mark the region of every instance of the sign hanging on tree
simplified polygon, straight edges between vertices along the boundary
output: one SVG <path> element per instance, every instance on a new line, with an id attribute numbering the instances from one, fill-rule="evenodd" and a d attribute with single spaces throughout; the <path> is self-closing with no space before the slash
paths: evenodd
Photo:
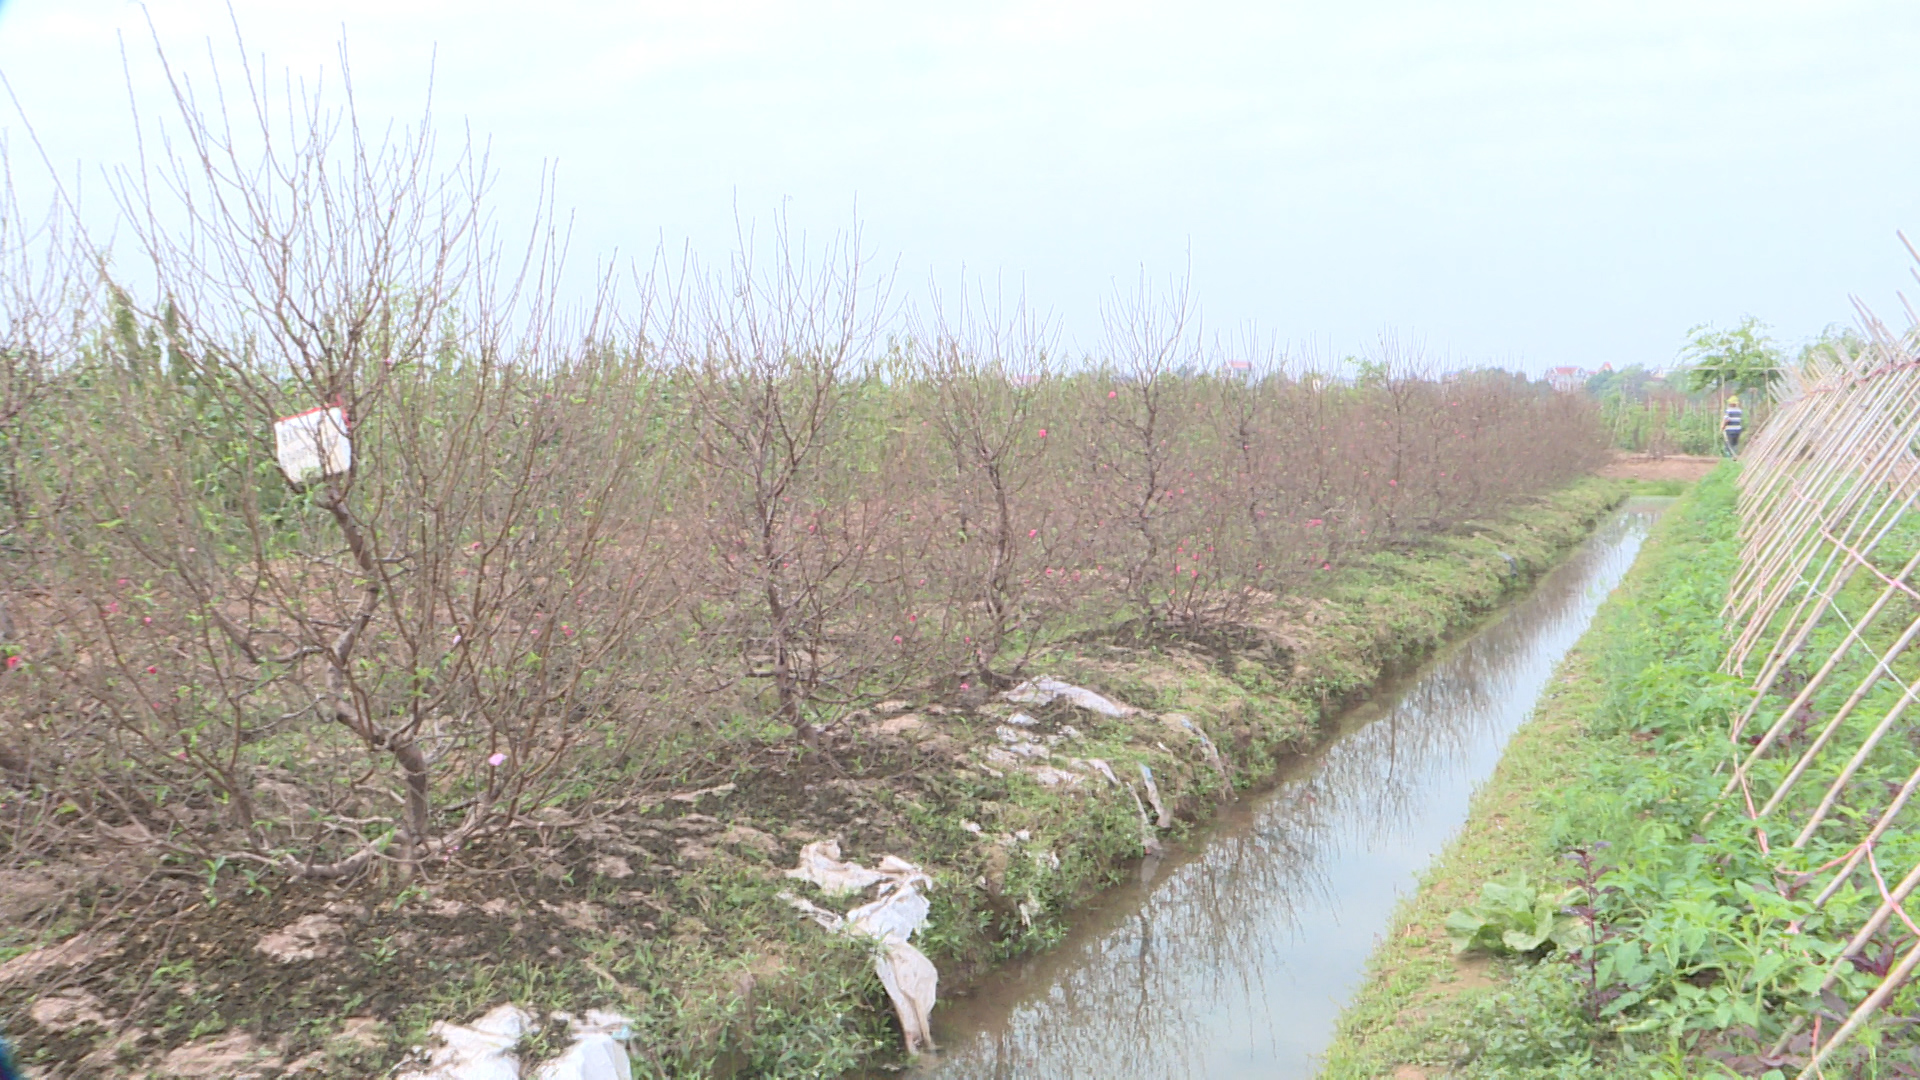
<path id="1" fill-rule="evenodd" d="M 352 451 L 344 409 L 337 405 L 320 407 L 275 421 L 274 429 L 277 460 L 280 468 L 290 482 L 299 485 L 343 475 L 351 471 Z"/>

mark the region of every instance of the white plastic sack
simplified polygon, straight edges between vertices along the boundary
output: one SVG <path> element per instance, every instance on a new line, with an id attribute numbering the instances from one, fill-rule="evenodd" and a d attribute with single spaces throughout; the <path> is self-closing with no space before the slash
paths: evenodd
<path id="1" fill-rule="evenodd" d="M 1115 702 L 1091 690 L 1075 686 L 1049 676 L 1042 677 L 1021 683 L 1004 694 L 1005 699 L 1013 703 L 1043 706 L 1063 697 L 1077 707 L 1111 717 L 1125 717 L 1139 712 L 1134 707 Z"/>
<path id="2" fill-rule="evenodd" d="M 276 421 L 274 428 L 277 462 L 288 480 L 296 485 L 347 474 L 352 467 L 352 451 L 344 409 L 335 406 L 317 408 Z"/>
<path id="3" fill-rule="evenodd" d="M 785 872 L 785 876 L 813 882 L 829 895 L 842 895 L 861 891 L 877 883 L 920 872 L 917 867 L 891 856 L 886 856 L 878 869 L 868 869 L 855 862 L 841 861 L 838 840 L 826 840 L 807 844 L 802 848 L 797 866 Z"/>
<path id="4" fill-rule="evenodd" d="M 541 1065 L 535 1075 L 537 1080 L 632 1080 L 631 1066 L 624 1042 L 631 1037 L 630 1021 L 621 1015 L 590 1009 L 583 1019 L 567 1018 L 574 1041 L 562 1055 Z"/>
<path id="5" fill-rule="evenodd" d="M 466 1026 L 437 1021 L 430 1033 L 442 1042 L 429 1058 L 427 1071 L 400 1072 L 395 1080 L 521 1080 L 521 1064 L 513 1050 L 523 1035 L 536 1027 L 532 1016 L 512 1005 L 502 1005 Z M 617 1014 L 590 1009 L 582 1019 L 555 1013 L 555 1021 L 567 1023 L 574 1042 L 560 1056 L 542 1064 L 533 1075 L 536 1080 L 632 1080 L 631 1067 L 624 1042 L 631 1037 L 630 1020 Z"/>
<path id="6" fill-rule="evenodd" d="M 1039 765 L 1027 770 L 1035 781 L 1044 787 L 1064 787 L 1077 788 L 1082 780 L 1081 774 L 1047 765 Z"/>
<path id="7" fill-rule="evenodd" d="M 919 891 L 919 885 L 931 881 L 923 874 L 918 874 L 918 880 L 906 882 L 875 901 L 852 910 L 845 917 L 847 923 L 877 938 L 907 940 L 925 923 L 930 912 L 930 903 Z"/>
<path id="8" fill-rule="evenodd" d="M 1031 758 L 1044 761 L 1051 756 L 1047 747 L 1036 741 L 1027 733 L 1009 726 L 1002 725 L 996 728 L 996 736 L 1009 753 L 1022 757 Z"/>
<path id="9" fill-rule="evenodd" d="M 533 1017 L 514 1006 L 502 1004 L 469 1025 L 455 1025 L 443 1021 L 435 1023 L 429 1031 L 443 1043 L 431 1054 L 426 1072 L 411 1071 L 399 1074 L 396 1080 L 520 1080 L 519 1061 L 513 1049 L 524 1033 L 533 1026 Z"/>
<path id="10" fill-rule="evenodd" d="M 910 1055 L 935 1048 L 931 1032 L 930 1015 L 937 999 L 938 973 L 932 962 L 914 946 L 906 942 L 889 940 L 875 963 L 876 971 L 894 1006 L 903 1030 L 906 1047 Z"/>
<path id="11" fill-rule="evenodd" d="M 937 999 L 938 972 L 932 962 L 909 942 L 912 935 L 925 924 L 931 907 L 921 889 L 931 887 L 931 878 L 915 865 L 888 854 L 874 871 L 855 864 L 840 861 L 837 840 L 805 845 L 798 866 L 786 875 L 814 882 L 830 893 L 848 881 L 863 879 L 880 886 L 880 897 L 841 916 L 790 894 L 785 898 L 798 910 L 830 930 L 876 939 L 882 947 L 875 955 L 875 969 L 896 1010 L 910 1055 L 934 1048 L 929 1017 Z"/>

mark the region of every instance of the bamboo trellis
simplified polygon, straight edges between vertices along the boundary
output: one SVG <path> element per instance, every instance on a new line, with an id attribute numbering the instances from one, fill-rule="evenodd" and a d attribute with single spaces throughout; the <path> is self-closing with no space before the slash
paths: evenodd
<path id="1" fill-rule="evenodd" d="M 1821 909 L 1866 867 L 1860 887 L 1877 890 L 1880 902 L 1827 968 L 1822 994 L 1838 983 L 1843 969 L 1895 918 L 1920 937 L 1905 903 L 1920 885 L 1920 862 L 1890 886 L 1874 852 L 1920 789 L 1919 767 L 1893 792 L 1853 782 L 1877 754 L 1913 753 L 1904 731 L 1914 725 L 1920 681 L 1902 675 L 1895 662 L 1920 635 L 1920 588 L 1913 583 L 1920 552 L 1901 561 L 1888 543 L 1920 498 L 1920 336 L 1896 336 L 1863 312 L 1869 340 L 1859 353 L 1834 351 L 1791 374 L 1775 414 L 1749 445 L 1738 484 L 1742 550 L 1724 610 L 1735 635 L 1724 670 L 1754 678 L 1752 698 L 1730 726 L 1735 762 L 1724 792 L 1752 819 L 1757 846 L 1768 857 L 1776 855 L 1770 831 L 1794 835 L 1789 845 L 1807 862 L 1809 844 L 1837 856 L 1807 874 L 1807 885 L 1820 884 L 1813 908 Z M 1811 1078 L 1874 1017 L 1920 963 L 1920 944 L 1914 945 L 1837 1028 L 1815 1032 L 1802 1078 Z M 1828 702 L 1847 696 L 1831 716 L 1820 717 L 1811 705 L 1824 689 Z M 1889 684 L 1899 691 L 1891 706 L 1872 692 Z"/>

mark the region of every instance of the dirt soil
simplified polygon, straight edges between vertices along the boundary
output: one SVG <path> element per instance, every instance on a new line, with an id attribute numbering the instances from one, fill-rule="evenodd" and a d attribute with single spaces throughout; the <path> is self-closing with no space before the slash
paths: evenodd
<path id="1" fill-rule="evenodd" d="M 87 1077 L 366 1077 L 392 1074 L 440 1019 L 464 1022 L 507 1000 L 535 1010 L 614 1008 L 635 1019 L 636 1076 L 835 1076 L 861 1066 L 899 1064 L 899 1034 L 866 952 L 795 916 L 783 893 L 804 890 L 782 876 L 808 841 L 832 839 L 868 866 L 894 853 L 932 871 L 934 914 L 920 943 L 941 969 L 940 995 L 962 994 L 977 972 L 1057 941 L 1072 907 L 1121 878 L 1144 849 L 1138 793 L 1100 778 L 1089 761 L 1130 779 L 1150 767 L 1166 805 L 1164 839 L 1175 844 L 1234 787 L 1260 782 L 1286 754 L 1310 747 L 1336 709 L 1360 695 L 1394 663 L 1430 649 L 1504 600 L 1580 538 L 1622 494 L 1620 485 L 1585 483 L 1466 535 L 1349 570 L 1321 596 L 1281 601 L 1238 633 L 1201 639 L 1081 641 L 1048 656 L 1048 671 L 1142 708 L 1131 718 L 1107 718 L 1063 702 L 1028 709 L 1018 732 L 1006 726 L 1015 707 L 975 689 L 877 704 L 818 734 L 815 748 L 747 739 L 699 748 L 665 784 L 548 809 L 409 878 L 371 876 L 342 883 L 290 882 L 219 866 L 139 863 L 115 851 L 72 852 L 67 864 L 28 866 L 0 874 L 0 1019 L 35 1080 Z M 552 1055 L 566 1039 L 546 1034 L 521 1046 L 528 1061 Z"/>
<path id="2" fill-rule="evenodd" d="M 1701 479 L 1720 463 L 1720 458 L 1711 456 L 1677 455 L 1653 456 L 1617 451 L 1614 461 L 1598 470 L 1599 475 L 1611 479 L 1650 481 L 1677 481 L 1691 483 Z"/>

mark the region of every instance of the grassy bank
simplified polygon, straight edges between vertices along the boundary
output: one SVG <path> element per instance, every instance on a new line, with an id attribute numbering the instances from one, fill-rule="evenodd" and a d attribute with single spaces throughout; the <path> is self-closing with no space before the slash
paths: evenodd
<path id="1" fill-rule="evenodd" d="M 1716 672 L 1725 647 L 1718 612 L 1735 556 L 1732 468 L 1723 467 L 1669 511 L 1626 584 L 1606 605 L 1475 802 L 1469 823 L 1404 906 L 1372 961 L 1367 983 L 1344 1017 L 1323 1075 L 1330 1078 L 1517 1078 L 1794 1076 L 1803 1060 L 1804 1036 L 1769 1054 L 1793 1019 L 1843 1006 L 1816 993 L 1821 974 L 1833 951 L 1831 927 L 1856 925 L 1873 888 L 1843 890 L 1823 913 L 1815 913 L 1787 864 L 1798 855 L 1812 866 L 1832 852 L 1760 854 L 1744 816 L 1720 804 L 1727 717 L 1744 701 L 1741 681 Z M 1458 957 L 1449 943 L 1448 923 L 1471 932 L 1467 915 L 1492 918 L 1494 927 L 1558 932 L 1560 944 L 1517 954 L 1494 933 Z M 1913 1064 L 1882 1029 L 1827 1075 L 1904 1077 Z M 1496 915 L 1483 885 L 1530 894 L 1554 919 Z M 1859 1001 L 1878 961 L 1870 954 L 1836 988 L 1846 1001 Z"/>
<path id="2" fill-rule="evenodd" d="M 635 1064 L 639 1076 L 826 1076 L 897 1058 L 898 1034 L 865 952 L 798 918 L 780 897 L 801 844 L 830 837 L 865 865 L 893 853 L 930 869 L 933 912 L 922 943 L 950 992 L 995 963 L 1058 941 L 1073 905 L 1118 880 L 1143 851 L 1140 813 L 1128 792 L 1085 777 L 1051 785 L 1001 756 L 995 728 L 1014 708 L 964 685 L 943 697 L 889 702 L 821 734 L 818 748 L 747 742 L 724 758 L 690 756 L 676 764 L 671 794 L 642 801 L 585 798 L 462 853 L 460 871 L 368 883 L 266 882 L 218 865 L 122 887 L 94 887 L 60 924 L 33 935 L 0 927 L 0 1010 L 42 1076 L 108 1075 L 224 1054 L 223 1075 L 369 1076 L 387 1071 L 437 1018 L 465 1019 L 503 1000 L 545 1009 L 617 1008 L 636 1019 Z M 1282 757 L 1314 744 L 1327 719 L 1391 671 L 1415 662 L 1543 572 L 1621 499 L 1621 485 L 1587 480 L 1506 515 L 1330 571 L 1310 592 L 1259 604 L 1249 621 L 1190 638 L 1106 633 L 1049 650 L 1034 667 L 1140 707 L 1139 715 L 1109 719 L 1062 704 L 1031 710 L 1057 764 L 1099 759 L 1125 779 L 1151 768 L 1171 824 L 1160 836 L 1173 843 L 1210 818 L 1224 787 L 1259 784 Z M 261 951 L 275 934 L 296 944 L 293 960 Z M 33 951 L 83 931 L 64 955 Z"/>
<path id="3" fill-rule="evenodd" d="M 1418 892 L 1403 904 L 1370 963 L 1367 983 L 1345 1014 L 1322 1075 L 1335 1078 L 1507 1075 L 1581 1076 L 1600 1030 L 1578 1015 L 1572 968 L 1538 979 L 1529 964 L 1475 950 L 1456 957 L 1446 930 L 1449 914 L 1476 901 L 1484 882 L 1498 880 L 1558 887 L 1579 870 L 1564 857 L 1570 843 L 1594 840 L 1569 819 L 1575 808 L 1606 797 L 1593 764 L 1605 754 L 1645 755 L 1631 733 L 1607 722 L 1620 700 L 1611 681 L 1623 673 L 1667 590 L 1684 585 L 1703 606 L 1727 572 L 1731 485 L 1724 470 L 1668 510 L 1629 577 L 1599 612 L 1591 629 L 1563 662 L 1553 688 L 1542 697 L 1531 720 L 1515 734 L 1494 774 L 1475 797 L 1467 824 L 1422 879 Z M 1517 1015 L 1536 1015 L 1539 1026 L 1493 1023 Z M 1695 659 L 1711 668 L 1709 651 Z M 1590 1075 L 1614 1075 L 1600 1067 Z"/>

